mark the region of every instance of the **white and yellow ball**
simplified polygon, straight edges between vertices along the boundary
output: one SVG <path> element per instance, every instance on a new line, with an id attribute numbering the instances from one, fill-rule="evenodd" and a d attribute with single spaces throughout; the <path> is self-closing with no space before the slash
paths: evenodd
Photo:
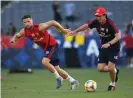
<path id="1" fill-rule="evenodd" d="M 96 91 L 97 87 L 97 83 L 93 80 L 88 80 L 85 84 L 85 90 L 89 92 L 93 92 Z"/>

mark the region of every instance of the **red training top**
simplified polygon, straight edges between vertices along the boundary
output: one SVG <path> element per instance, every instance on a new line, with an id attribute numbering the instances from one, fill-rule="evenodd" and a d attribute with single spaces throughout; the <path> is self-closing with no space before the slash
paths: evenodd
<path id="1" fill-rule="evenodd" d="M 24 29 L 24 33 L 26 37 L 33 41 L 41 47 L 43 47 L 41 48 L 45 51 L 47 48 L 47 47 L 56 45 L 56 41 L 54 37 L 52 36 L 45 30 L 43 32 L 39 31 L 39 25 L 38 24 L 34 24 L 32 30 L 26 28 Z"/>

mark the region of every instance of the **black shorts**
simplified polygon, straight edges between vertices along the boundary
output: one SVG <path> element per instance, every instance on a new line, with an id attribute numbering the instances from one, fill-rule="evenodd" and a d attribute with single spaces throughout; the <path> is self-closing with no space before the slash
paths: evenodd
<path id="1" fill-rule="evenodd" d="M 98 63 L 104 63 L 108 64 L 109 61 L 115 64 L 119 56 L 119 53 L 120 49 L 116 48 L 118 49 L 109 48 L 107 49 L 100 49 L 99 58 L 98 59 Z"/>

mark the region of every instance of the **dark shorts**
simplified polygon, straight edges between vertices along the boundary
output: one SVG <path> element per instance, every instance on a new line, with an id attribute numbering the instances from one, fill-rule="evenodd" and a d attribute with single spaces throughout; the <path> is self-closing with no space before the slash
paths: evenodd
<path id="1" fill-rule="evenodd" d="M 54 66 L 60 65 L 59 64 L 59 45 L 57 44 L 54 46 L 48 47 L 44 53 L 44 57 L 46 57 L 50 59 L 51 60 L 50 63 Z"/>
<path id="2" fill-rule="evenodd" d="M 100 49 L 99 58 L 98 59 L 98 63 L 104 63 L 108 64 L 109 61 L 115 64 L 116 64 L 117 59 L 118 61 L 119 53 L 120 49 L 114 49 L 108 48 L 110 49 Z"/>
<path id="3" fill-rule="evenodd" d="M 132 58 L 133 56 L 133 48 L 126 48 L 126 57 L 128 58 Z"/>

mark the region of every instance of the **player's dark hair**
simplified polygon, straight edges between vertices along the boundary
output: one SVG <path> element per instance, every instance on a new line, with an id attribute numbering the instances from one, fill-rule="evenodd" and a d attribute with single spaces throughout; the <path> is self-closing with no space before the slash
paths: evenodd
<path id="1" fill-rule="evenodd" d="M 28 18 L 32 18 L 32 16 L 30 15 L 24 15 L 22 18 L 22 20 Z"/>
<path id="2" fill-rule="evenodd" d="M 102 14 L 107 18 L 108 18 L 107 14 Z"/>

